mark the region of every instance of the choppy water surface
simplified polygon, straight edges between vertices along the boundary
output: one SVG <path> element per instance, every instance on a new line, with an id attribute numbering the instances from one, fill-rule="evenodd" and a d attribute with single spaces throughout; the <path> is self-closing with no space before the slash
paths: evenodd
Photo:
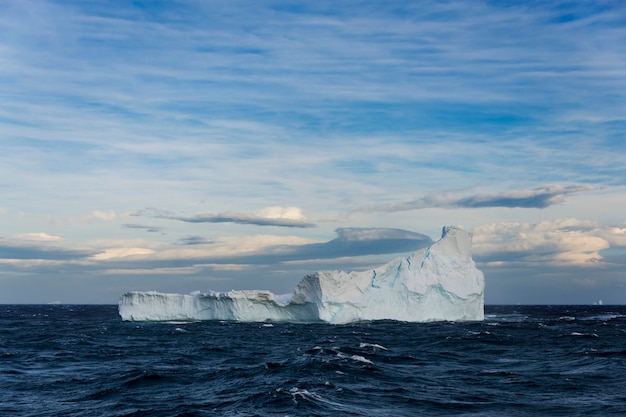
<path id="1" fill-rule="evenodd" d="M 626 306 L 487 307 L 484 323 L 432 323 L 368 322 L 349 325 L 204 322 L 192 323 L 121 323 L 115 306 L 4 306 L 0 306 L 0 416 L 259 416 L 414 416 L 418 415 L 507 416 L 593 416 L 626 415 Z"/>

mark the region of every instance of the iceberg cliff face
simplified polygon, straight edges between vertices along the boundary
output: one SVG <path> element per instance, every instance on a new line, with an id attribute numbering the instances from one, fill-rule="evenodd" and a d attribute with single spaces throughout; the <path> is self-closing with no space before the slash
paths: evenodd
<path id="1" fill-rule="evenodd" d="M 166 294 L 154 292 L 129 292 L 122 295 L 119 304 L 119 312 L 123 320 L 153 321 L 192 320 L 275 321 L 346 323 L 355 321 L 387 319 L 416 322 L 449 320 L 484 320 L 484 277 L 471 258 L 471 234 L 458 228 L 444 227 L 441 239 L 429 247 L 416 252 L 405 258 L 398 258 L 374 270 L 359 272 L 330 271 L 314 273 L 303 278 L 294 291 L 289 300 L 266 291 L 236 291 L 202 294 Z"/>

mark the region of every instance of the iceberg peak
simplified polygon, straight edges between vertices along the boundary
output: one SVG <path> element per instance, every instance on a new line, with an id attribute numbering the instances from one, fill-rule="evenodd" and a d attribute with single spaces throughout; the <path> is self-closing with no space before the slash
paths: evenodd
<path id="1" fill-rule="evenodd" d="M 480 320 L 484 319 L 484 277 L 471 257 L 472 234 L 455 226 L 445 226 L 442 231 L 442 238 L 428 247 L 417 251 L 406 257 L 399 257 L 373 270 L 356 272 L 332 271 L 315 272 L 304 277 L 296 287 L 291 295 L 275 295 L 268 291 L 256 290 L 183 294 L 167 294 L 155 292 L 129 292 L 122 295 L 119 304 L 119 313 L 123 320 L 133 321 L 204 320 L 266 321 L 349 323 L 354 321 L 387 319 L 415 322 L 435 321 Z"/>

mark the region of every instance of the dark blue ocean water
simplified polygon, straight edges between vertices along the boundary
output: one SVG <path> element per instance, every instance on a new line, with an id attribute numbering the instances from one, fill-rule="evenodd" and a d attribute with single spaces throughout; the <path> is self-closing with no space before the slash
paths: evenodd
<path id="1" fill-rule="evenodd" d="M 0 306 L 0 415 L 5 416 L 449 416 L 593 416 L 626 415 L 626 306 L 492 306 L 486 308 L 487 320 L 477 323 L 434 323 L 368 322 L 349 325 L 236 323 L 224 322 L 172 323 L 141 323 L 121 322 L 115 306 Z"/>

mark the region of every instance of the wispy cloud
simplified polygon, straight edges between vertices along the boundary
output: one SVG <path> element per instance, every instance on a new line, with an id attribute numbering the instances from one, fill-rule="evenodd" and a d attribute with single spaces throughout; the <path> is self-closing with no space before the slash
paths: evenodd
<path id="1" fill-rule="evenodd" d="M 131 223 L 127 223 L 122 225 L 123 228 L 132 229 L 137 229 L 144 230 L 147 232 L 155 232 L 162 233 L 166 230 L 165 229 L 164 227 L 156 226 L 152 226 L 140 224 Z"/>
<path id="2" fill-rule="evenodd" d="M 338 238 L 322 243 L 301 243 L 296 240 L 289 244 L 280 243 L 281 239 L 263 239 L 257 236 L 248 242 L 244 239 L 237 239 L 231 248 L 219 242 L 205 242 L 201 238 L 181 239 L 182 243 L 187 243 L 189 250 L 167 249 L 144 257 L 124 259 L 117 258 L 99 268 L 103 267 L 120 269 L 186 267 L 210 264 L 254 265 L 264 267 L 296 261 L 316 261 L 323 265 L 323 260 L 355 256 L 375 255 L 414 251 L 432 244 L 431 238 L 425 235 L 400 229 L 376 228 L 341 228 L 336 230 Z M 199 245 L 198 243 L 211 243 L 207 246 Z M 197 245 L 203 247 L 194 249 Z"/>
<path id="3" fill-rule="evenodd" d="M 214 240 L 210 240 L 204 237 L 200 236 L 186 236 L 182 238 L 180 238 L 177 242 L 178 244 L 183 245 L 206 245 L 215 243 L 215 241 Z"/>
<path id="4" fill-rule="evenodd" d="M 462 196 L 451 194 L 435 194 L 406 202 L 371 205 L 358 208 L 353 211 L 380 212 L 390 212 L 422 209 L 435 207 L 440 208 L 481 208 L 494 207 L 517 208 L 536 208 L 540 209 L 565 202 L 565 196 L 570 194 L 594 190 L 594 186 L 583 184 L 573 185 L 547 185 L 531 189 L 516 190 L 493 193 L 485 193 L 466 196 Z"/>
<path id="5" fill-rule="evenodd" d="M 52 242 L 59 242 L 64 239 L 60 236 L 47 234 L 47 233 L 40 232 L 38 233 L 31 233 L 19 234 L 12 236 L 12 239 L 18 241 L 31 241 Z"/>
<path id="6" fill-rule="evenodd" d="M 217 213 L 206 213 L 189 216 L 179 216 L 172 213 L 157 209 L 151 208 L 139 211 L 132 214 L 134 216 L 149 216 L 154 218 L 174 220 L 190 223 L 232 223 L 253 225 L 260 226 L 270 226 L 294 228 L 311 228 L 317 226 L 313 223 L 304 221 L 302 213 L 300 209 L 295 207 L 270 207 L 252 214 L 231 212 Z"/>
<path id="7" fill-rule="evenodd" d="M 17 240 L 0 239 L 0 263 L 6 263 L 7 261 L 24 260 L 33 260 L 69 261 L 84 260 L 97 254 L 97 251 L 86 249 L 72 249 L 51 245 L 37 244 L 29 239 L 25 241 Z"/>

